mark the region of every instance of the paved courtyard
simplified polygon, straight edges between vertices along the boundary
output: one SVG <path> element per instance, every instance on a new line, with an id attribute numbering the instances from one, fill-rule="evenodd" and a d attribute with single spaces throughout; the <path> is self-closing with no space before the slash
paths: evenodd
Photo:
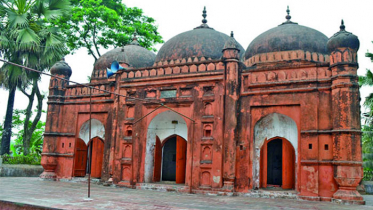
<path id="1" fill-rule="evenodd" d="M 10 178 L 0 177 L 0 206 L 2 201 L 8 201 L 60 209 L 142 209 L 146 210 L 153 209 L 161 210 L 182 209 L 220 209 L 224 210 L 233 209 L 329 209 L 336 209 L 341 210 L 346 209 L 373 209 L 373 196 L 364 196 L 367 202 L 366 206 L 356 206 L 340 205 L 327 202 L 321 202 L 301 201 L 289 199 L 268 199 L 262 198 L 214 196 L 190 194 L 181 194 L 173 192 L 163 192 L 143 190 L 136 190 L 124 188 L 108 187 L 95 184 L 91 184 L 91 201 L 87 201 L 87 184 L 70 182 L 63 182 L 41 181 L 36 178 Z"/>

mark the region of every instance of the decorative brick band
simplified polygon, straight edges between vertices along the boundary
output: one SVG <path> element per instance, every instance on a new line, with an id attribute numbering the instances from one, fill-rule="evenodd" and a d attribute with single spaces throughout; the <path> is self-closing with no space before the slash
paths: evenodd
<path id="1" fill-rule="evenodd" d="M 205 60 L 207 61 L 194 62 L 188 63 L 168 64 L 170 65 L 154 66 L 149 68 L 135 69 L 131 69 L 125 70 L 120 72 L 122 80 L 130 79 L 143 78 L 148 78 L 161 76 L 174 75 L 183 75 L 192 73 L 196 73 L 210 71 L 220 70 L 224 69 L 224 63 L 219 60 L 215 61 Z"/>
<path id="2" fill-rule="evenodd" d="M 46 132 L 45 131 L 44 136 L 62 136 L 71 137 L 75 137 L 75 134 L 73 133 L 66 133 L 52 132 Z"/>
<path id="3" fill-rule="evenodd" d="M 321 54 L 319 53 L 300 50 L 295 50 L 297 51 L 284 51 L 267 53 L 263 53 L 255 55 L 248 59 L 244 62 L 246 66 L 252 66 L 256 64 L 267 63 L 296 60 L 301 60 L 315 62 L 329 62 L 329 55 Z"/>

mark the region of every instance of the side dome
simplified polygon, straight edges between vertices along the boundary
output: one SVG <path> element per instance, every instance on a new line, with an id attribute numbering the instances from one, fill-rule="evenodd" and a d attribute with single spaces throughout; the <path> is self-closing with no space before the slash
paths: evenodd
<path id="1" fill-rule="evenodd" d="M 62 58 L 61 61 L 56 62 L 51 68 L 50 71 L 52 75 L 63 75 L 67 77 L 70 77 L 72 73 L 72 70 L 70 66 L 66 63 L 64 58 Z"/>
<path id="2" fill-rule="evenodd" d="M 156 63 L 161 62 L 172 60 L 179 60 L 186 59 L 194 57 L 205 57 L 205 59 L 220 59 L 222 55 L 222 51 L 226 42 L 230 40 L 230 36 L 223 33 L 217 31 L 207 25 L 206 15 L 206 11 L 204 8 L 203 15 L 204 19 L 202 21 L 202 25 L 191 30 L 177 35 L 172 38 L 165 43 L 160 49 L 156 57 L 155 61 Z M 244 51 L 243 47 L 239 44 L 240 55 L 243 55 Z"/>
<path id="3" fill-rule="evenodd" d="M 353 49 L 357 51 L 359 48 L 360 44 L 359 40 L 357 36 L 345 30 L 345 26 L 343 20 L 341 22 L 340 31 L 334 34 L 329 40 L 327 44 L 327 45 L 329 52 L 331 52 L 338 48 L 344 48 L 344 47 Z"/>
<path id="4" fill-rule="evenodd" d="M 138 68 L 142 68 L 152 66 L 154 62 L 156 56 L 154 52 L 150 51 L 145 48 L 140 46 L 135 35 L 132 42 L 125 46 L 113 49 L 109 51 L 103 55 L 95 62 L 94 67 L 92 74 L 92 79 L 107 79 L 106 73 L 106 69 L 110 67 L 113 61 L 123 62 L 128 63 L 129 67 Z"/>
<path id="5" fill-rule="evenodd" d="M 261 34 L 252 41 L 249 45 L 245 53 L 245 61 L 246 61 L 256 55 L 267 53 L 273 53 L 287 51 L 303 51 L 303 55 L 297 55 L 294 59 L 298 59 L 302 60 L 306 59 L 304 55 L 305 52 L 314 53 L 324 55 L 328 54 L 326 46 L 328 39 L 328 37 L 322 33 L 314 29 L 304 26 L 298 25 L 297 23 L 290 21 L 291 17 L 289 14 L 290 10 L 288 9 L 288 14 L 286 17 L 287 21 L 278 26 L 267 31 Z M 249 63 L 253 65 L 257 63 L 270 62 L 265 60 L 252 59 Z M 264 57 L 276 57 L 275 54 L 265 55 Z M 284 58 L 279 60 L 287 60 L 291 59 L 289 55 L 289 59 L 286 59 L 287 56 L 280 56 Z M 274 59 L 267 59 L 272 61 Z M 275 59 L 276 61 L 279 59 Z"/>

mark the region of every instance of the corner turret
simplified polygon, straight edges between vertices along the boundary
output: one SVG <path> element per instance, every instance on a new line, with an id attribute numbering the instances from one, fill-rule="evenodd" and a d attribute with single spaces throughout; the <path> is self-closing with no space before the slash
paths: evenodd
<path id="1" fill-rule="evenodd" d="M 223 53 L 223 59 L 239 59 L 240 48 L 238 43 L 237 42 L 234 38 L 233 32 L 232 30 L 230 38 L 226 41 L 224 47 L 222 51 Z"/>
<path id="2" fill-rule="evenodd" d="M 53 75 L 50 79 L 50 85 L 49 87 L 50 91 L 49 93 L 50 97 L 53 96 L 63 96 L 64 94 L 64 88 L 69 84 L 67 80 L 69 80 L 72 73 L 71 67 L 65 62 L 64 58 L 63 58 L 58 62 L 53 65 L 50 70 L 51 74 Z M 52 77 L 54 76 L 56 76 L 56 77 Z M 59 101 L 59 99 L 56 100 Z"/>
<path id="3" fill-rule="evenodd" d="M 65 62 L 64 57 L 58 62 L 51 67 L 50 71 L 52 75 L 50 79 L 49 93 L 48 102 L 48 111 L 45 130 L 44 136 L 43 151 L 42 155 L 41 164 L 44 168 L 44 172 L 40 176 L 41 179 L 48 180 L 56 180 L 57 176 L 55 171 L 57 167 L 57 146 L 60 136 L 60 132 L 61 126 L 59 123 L 63 117 L 61 114 L 61 107 L 64 101 L 65 97 L 66 86 L 70 83 L 68 81 L 72 73 L 71 67 Z"/>
<path id="4" fill-rule="evenodd" d="M 334 178 L 338 185 L 338 189 L 333 195 L 332 202 L 354 204 L 365 204 L 363 198 L 356 189 L 363 176 L 362 171 L 362 154 L 361 147 L 356 145 L 361 145 L 360 104 L 360 98 L 357 71 L 358 67 L 357 58 L 357 52 L 359 48 L 359 39 L 354 35 L 346 31 L 343 20 L 339 31 L 331 37 L 327 44 L 330 54 L 330 68 L 332 72 L 332 109 L 333 129 L 332 133 L 333 145 L 333 156 Z"/>
<path id="5" fill-rule="evenodd" d="M 344 21 L 342 20 L 341 22 L 340 31 L 336 33 L 328 40 L 327 45 L 329 52 L 332 52 L 339 48 L 349 48 L 356 51 L 360 48 L 359 47 L 360 44 L 357 36 L 351 33 L 346 31 L 345 28 Z"/>

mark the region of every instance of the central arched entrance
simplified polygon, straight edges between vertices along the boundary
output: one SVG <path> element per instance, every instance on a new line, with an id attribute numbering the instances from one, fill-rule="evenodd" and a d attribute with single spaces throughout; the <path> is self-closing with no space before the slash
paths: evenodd
<path id="1" fill-rule="evenodd" d="M 174 181 L 178 184 L 185 183 L 186 161 L 187 142 L 181 137 L 177 135 L 173 135 L 168 138 L 161 143 L 160 142 L 158 137 L 155 148 L 154 167 L 154 175 L 153 182 L 164 181 Z"/>
<path id="2" fill-rule="evenodd" d="M 185 120 L 179 115 L 171 111 L 166 111 L 159 114 L 153 118 L 148 127 L 147 134 L 146 152 L 145 161 L 145 168 L 144 179 L 147 183 L 151 182 L 170 181 L 178 183 L 185 183 L 185 179 L 187 158 L 187 126 Z"/>
<path id="3" fill-rule="evenodd" d="M 280 187 L 283 189 L 295 189 L 295 153 L 294 149 L 292 145 L 289 141 L 284 138 L 275 137 L 267 141 L 265 141 L 261 149 L 260 172 L 260 178 L 261 188 L 274 187 Z"/>
<path id="4" fill-rule="evenodd" d="M 298 129 L 295 121 L 291 118 L 285 115 L 277 113 L 271 113 L 262 118 L 255 124 L 254 131 L 254 142 L 253 175 L 253 189 L 272 187 L 280 187 L 283 189 L 295 189 L 296 183 L 298 140 Z"/>

